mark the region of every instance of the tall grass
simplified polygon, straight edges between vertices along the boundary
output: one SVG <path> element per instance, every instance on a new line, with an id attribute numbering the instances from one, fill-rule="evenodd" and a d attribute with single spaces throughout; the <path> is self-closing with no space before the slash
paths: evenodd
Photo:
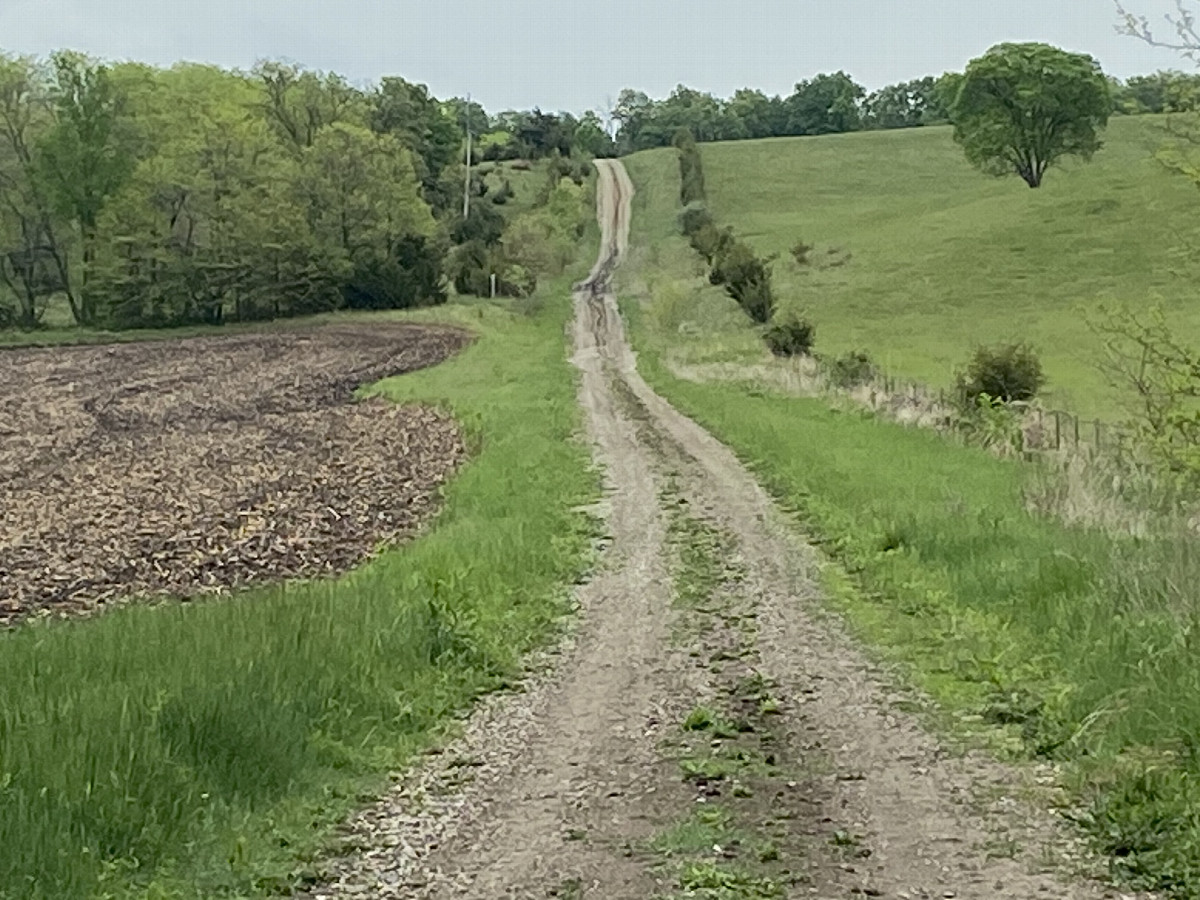
<path id="1" fill-rule="evenodd" d="M 572 440 L 577 424 L 574 391 L 561 340 L 569 292 L 565 282 L 549 288 L 546 310 L 531 320 L 487 305 L 421 314 L 417 318 L 455 317 L 476 327 L 482 338 L 463 355 L 436 369 L 383 382 L 377 390 L 397 401 L 425 400 L 447 406 L 469 429 L 477 456 L 447 490 L 446 507 L 431 533 L 340 580 L 255 591 L 229 600 L 115 611 L 95 621 L 30 626 L 0 637 L 0 898 L 249 896 L 285 890 L 303 877 L 314 849 L 363 792 L 378 789 L 382 776 L 436 736 L 472 698 L 513 678 L 523 652 L 548 636 L 565 610 L 565 585 L 580 574 L 587 558 L 588 522 L 576 511 L 596 490 L 584 449 Z"/>

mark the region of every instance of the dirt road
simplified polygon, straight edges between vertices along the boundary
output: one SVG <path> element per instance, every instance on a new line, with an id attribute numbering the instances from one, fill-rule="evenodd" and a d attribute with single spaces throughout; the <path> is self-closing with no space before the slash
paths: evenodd
<path id="1" fill-rule="evenodd" d="M 628 246 L 633 187 L 619 162 L 601 162 L 600 173 L 601 259 L 576 294 L 575 354 L 590 437 L 607 479 L 606 515 L 611 541 L 600 576 L 579 591 L 580 622 L 570 642 L 546 659 L 526 693 L 492 699 L 471 719 L 463 739 L 399 782 L 393 794 L 354 822 L 346 858 L 331 867 L 329 885 L 312 895 L 424 898 L 594 898 L 608 900 L 683 897 L 1093 898 L 1119 896 L 1081 874 L 1087 859 L 1043 810 L 1025 800 L 1040 773 L 1011 770 L 983 758 L 951 756 L 907 711 L 914 699 L 900 694 L 833 621 L 818 611 L 814 551 L 799 539 L 731 451 L 656 395 L 638 375 L 612 291 L 612 276 Z"/>

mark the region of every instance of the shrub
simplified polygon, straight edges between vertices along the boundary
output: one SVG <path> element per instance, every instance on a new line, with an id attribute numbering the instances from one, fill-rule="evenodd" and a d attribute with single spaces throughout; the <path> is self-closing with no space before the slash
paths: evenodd
<path id="1" fill-rule="evenodd" d="M 748 245 L 738 241 L 729 235 L 714 259 L 709 281 L 715 285 L 724 285 L 727 291 L 742 307 L 752 320 L 761 324 L 769 322 L 774 314 L 775 306 L 770 269 L 767 261 L 758 257 Z"/>
<path id="2" fill-rule="evenodd" d="M 814 324 L 802 316 L 794 313 L 774 322 L 764 331 L 764 339 L 773 354 L 780 357 L 795 357 L 809 354 L 815 341 L 816 328 Z"/>
<path id="3" fill-rule="evenodd" d="M 692 237 L 705 227 L 715 227 L 715 223 L 711 214 L 703 203 L 693 203 L 684 207 L 679 218 L 681 231 L 685 236 Z"/>
<path id="4" fill-rule="evenodd" d="M 702 162 L 698 147 L 690 130 L 682 128 L 676 132 L 673 142 L 679 153 L 681 181 L 681 201 L 685 207 L 695 203 L 703 203 L 706 198 L 706 188 Z"/>
<path id="5" fill-rule="evenodd" d="M 1044 375 L 1040 361 L 1036 354 L 1026 343 L 977 348 L 973 357 L 957 378 L 956 391 L 961 405 L 967 409 L 974 409 L 980 397 L 985 396 L 1003 403 L 1031 400 L 1044 386 Z"/>
<path id="6" fill-rule="evenodd" d="M 869 382 L 876 377 L 878 370 L 868 353 L 860 350 L 847 352 L 835 358 L 829 363 L 828 370 L 833 385 L 844 388 L 853 388 Z"/>

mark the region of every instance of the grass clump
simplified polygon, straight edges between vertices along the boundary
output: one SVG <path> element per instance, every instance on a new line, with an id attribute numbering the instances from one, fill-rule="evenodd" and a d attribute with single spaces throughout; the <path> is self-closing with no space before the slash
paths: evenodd
<path id="1" fill-rule="evenodd" d="M 429 535 L 380 557 L 348 578 L 253 591 L 225 601 L 116 610 L 95 621 L 34 625 L 0 636 L 0 898 L 30 900 L 82 898 L 259 896 L 289 892 L 305 874 L 305 863 L 362 795 L 380 789 L 385 775 L 439 735 L 450 718 L 480 693 L 505 685 L 518 673 L 522 653 L 549 637 L 568 608 L 564 589 L 586 566 L 591 526 L 578 510 L 596 493 L 584 449 L 574 442 L 578 412 L 560 335 L 569 312 L 566 281 L 554 287 L 544 312 L 531 318 L 486 305 L 418 315 L 420 321 L 449 318 L 474 327 L 482 338 L 461 356 L 435 369 L 383 382 L 373 390 L 402 403 L 419 400 L 447 406 L 469 430 L 476 457 L 447 489 L 445 509 Z"/>

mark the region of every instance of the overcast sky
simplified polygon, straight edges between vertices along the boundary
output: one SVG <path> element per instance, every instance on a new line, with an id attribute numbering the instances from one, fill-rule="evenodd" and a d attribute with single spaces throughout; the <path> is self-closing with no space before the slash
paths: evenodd
<path id="1" fill-rule="evenodd" d="M 1182 64 L 1168 51 L 1154 50 L 1116 33 L 1113 0 L 576 0 L 0 0 L 0 50 L 41 55 L 58 48 L 74 48 L 110 59 L 131 59 L 165 65 L 184 59 L 247 68 L 261 58 L 286 58 L 314 68 L 335 70 L 360 83 L 391 73 L 428 84 L 438 97 L 471 94 L 491 110 L 540 106 L 546 110 L 601 108 L 625 86 L 663 97 L 678 83 L 726 95 L 743 85 L 786 94 L 797 80 L 842 68 L 870 87 L 958 68 L 995 43 L 1008 40 L 1040 40 L 1096 55 L 1110 73 L 1123 77 Z M 1159 19 L 1174 0 L 1125 0 L 1130 7 Z"/>

